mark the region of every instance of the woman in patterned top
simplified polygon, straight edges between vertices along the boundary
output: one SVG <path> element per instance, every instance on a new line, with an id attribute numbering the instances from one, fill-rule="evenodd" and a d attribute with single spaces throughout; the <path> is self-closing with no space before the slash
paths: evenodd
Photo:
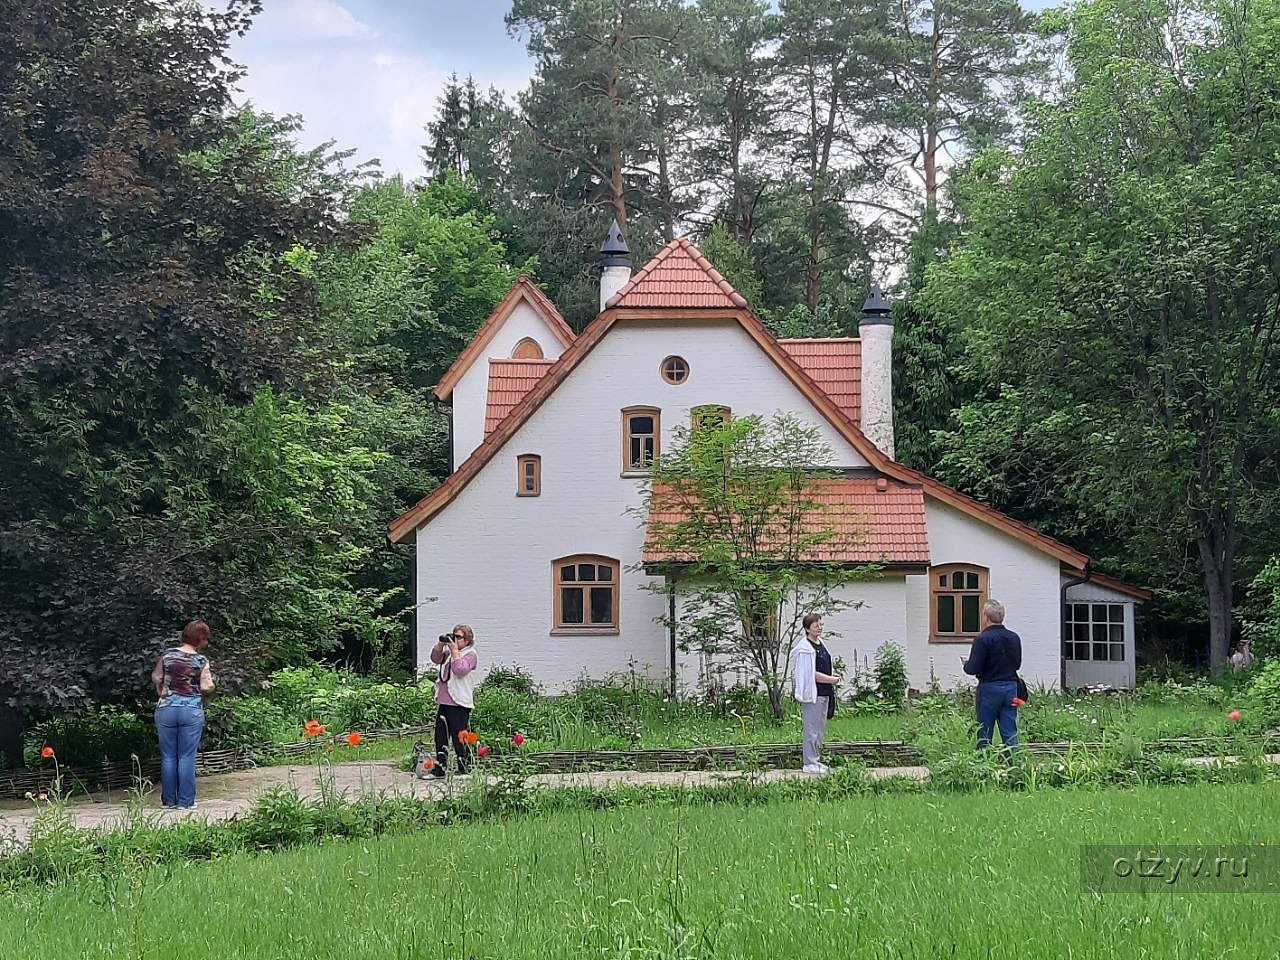
<path id="1" fill-rule="evenodd" d="M 202 620 L 188 622 L 182 632 L 180 644 L 165 651 L 157 661 L 152 673 L 152 681 L 159 700 L 154 714 L 161 756 L 161 793 L 165 808 L 195 808 L 195 759 L 204 726 L 203 696 L 213 691 L 214 683 L 208 659 L 200 652 L 209 642 L 210 630 Z"/>

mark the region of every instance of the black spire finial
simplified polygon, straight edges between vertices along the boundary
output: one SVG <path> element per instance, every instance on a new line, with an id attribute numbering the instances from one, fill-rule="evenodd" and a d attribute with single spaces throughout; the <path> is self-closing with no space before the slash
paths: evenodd
<path id="1" fill-rule="evenodd" d="M 878 283 L 873 283 L 869 295 L 864 302 L 860 324 L 892 324 L 891 316 L 891 305 L 885 297 Z"/>
<path id="2" fill-rule="evenodd" d="M 613 266 L 632 266 L 631 252 L 622 234 L 621 229 L 615 217 L 600 249 L 601 257 L 599 264 L 602 268 Z"/>

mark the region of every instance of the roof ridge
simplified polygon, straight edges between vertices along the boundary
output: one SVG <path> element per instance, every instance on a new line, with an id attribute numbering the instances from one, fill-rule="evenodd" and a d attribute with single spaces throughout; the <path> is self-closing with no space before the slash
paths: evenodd
<path id="1" fill-rule="evenodd" d="M 778 343 L 824 343 L 847 342 L 861 342 L 860 338 L 849 336 L 847 337 L 798 337 L 776 338 Z"/>
<path id="2" fill-rule="evenodd" d="M 634 288 L 640 281 L 646 277 L 662 262 L 678 249 L 685 238 L 681 237 L 671 241 L 667 244 L 623 285 L 609 300 L 606 304 L 606 308 L 613 305 Z"/>
<path id="3" fill-rule="evenodd" d="M 669 242 L 610 298 L 605 305 L 606 309 L 618 305 L 665 262 L 678 252 L 685 254 L 707 277 L 729 301 L 732 306 L 740 308 L 748 308 L 747 301 L 715 267 L 696 245 L 687 237 L 682 236 Z"/>

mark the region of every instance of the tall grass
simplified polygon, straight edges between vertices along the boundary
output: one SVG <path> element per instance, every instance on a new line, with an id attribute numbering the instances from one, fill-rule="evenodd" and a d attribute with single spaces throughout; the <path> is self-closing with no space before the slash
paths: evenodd
<path id="1" fill-rule="evenodd" d="M 876 796 L 838 803 L 809 798 L 757 807 L 663 807 L 592 812 L 581 809 L 412 836 L 353 841 L 255 859 L 239 856 L 208 864 L 106 877 L 49 891 L 17 893 L 0 916 L 0 956 L 247 958 L 531 958 L 588 957 L 737 958 L 832 957 L 1110 960 L 1114 958 L 1259 958 L 1277 955 L 1280 939 L 1270 897 L 1160 894 L 1093 894 L 1079 885 L 1077 852 L 1083 843 L 1273 843 L 1280 839 L 1274 816 L 1280 789 L 1273 783 L 1103 791 Z"/>

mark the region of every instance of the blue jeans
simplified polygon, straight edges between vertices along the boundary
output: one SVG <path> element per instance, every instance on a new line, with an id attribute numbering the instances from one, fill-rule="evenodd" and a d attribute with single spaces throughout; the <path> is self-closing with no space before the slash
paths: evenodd
<path id="1" fill-rule="evenodd" d="M 195 802 L 195 761 L 205 722 L 204 712 L 201 707 L 172 705 L 156 707 L 155 720 L 161 756 L 161 797 L 163 806 L 192 807 Z"/>
<path id="2" fill-rule="evenodd" d="M 994 726 L 998 723 L 1005 754 L 1009 754 L 1017 745 L 1016 708 L 1011 704 L 1017 693 L 1016 681 L 1002 681 L 980 682 L 977 688 L 976 705 L 979 728 L 977 746 L 980 750 L 990 745 Z"/>

